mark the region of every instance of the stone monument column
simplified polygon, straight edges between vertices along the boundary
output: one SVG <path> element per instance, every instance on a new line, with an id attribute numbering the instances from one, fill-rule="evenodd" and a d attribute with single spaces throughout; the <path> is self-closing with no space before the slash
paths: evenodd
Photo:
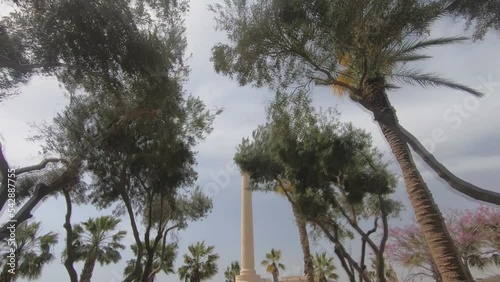
<path id="1" fill-rule="evenodd" d="M 242 205 L 241 210 L 241 269 L 240 274 L 236 278 L 236 282 L 261 282 L 261 278 L 256 274 L 254 260 L 254 248 L 253 225 L 252 193 L 250 185 L 250 177 L 248 173 L 242 171 L 242 192 L 241 201 Z"/>

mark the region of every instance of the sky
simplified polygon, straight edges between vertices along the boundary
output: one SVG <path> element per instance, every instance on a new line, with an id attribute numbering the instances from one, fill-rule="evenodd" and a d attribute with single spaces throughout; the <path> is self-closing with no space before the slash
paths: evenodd
<path id="1" fill-rule="evenodd" d="M 428 54 L 435 58 L 415 66 L 430 72 L 434 72 L 480 90 L 487 95 L 480 101 L 464 93 L 442 88 L 423 88 L 407 86 L 389 93 L 402 125 L 416 136 L 443 164 L 460 177 L 481 187 L 500 192 L 500 129 L 497 111 L 500 107 L 500 59 L 498 52 L 500 38 L 499 34 L 489 33 L 484 40 L 429 50 Z M 213 15 L 207 9 L 207 0 L 192 5 L 186 20 L 191 72 L 186 88 L 191 94 L 201 97 L 210 108 L 225 108 L 215 121 L 213 133 L 198 146 L 198 185 L 213 198 L 214 208 L 205 220 L 191 224 L 178 234 L 180 246 L 176 266 L 181 266 L 181 259 L 189 244 L 204 240 L 207 244 L 215 246 L 215 250 L 219 255 L 219 273 L 209 281 L 217 282 L 224 281 L 223 272 L 227 265 L 240 258 L 240 203 L 241 177 L 232 160 L 238 144 L 266 119 L 264 109 L 274 95 L 270 90 L 239 86 L 236 82 L 215 73 L 209 60 L 211 46 L 225 40 L 225 34 L 214 30 Z M 37 163 L 43 158 L 39 154 L 40 144 L 26 140 L 36 132 L 30 125 L 49 122 L 68 102 L 55 78 L 39 77 L 20 89 L 21 94 L 0 103 L 0 136 L 5 154 L 12 167 L 20 167 Z M 288 268 L 283 275 L 299 275 L 302 271 L 302 258 L 298 235 L 289 203 L 278 195 L 254 193 L 254 226 L 256 271 L 264 277 L 270 277 L 259 263 L 271 248 L 282 250 L 283 262 Z M 313 89 L 314 104 L 319 107 L 338 107 L 343 121 L 348 121 L 372 133 L 375 145 L 386 154 L 386 159 L 394 161 L 388 147 L 372 117 L 358 106 L 347 99 L 336 98 L 327 87 Z M 63 227 L 65 208 L 63 198 L 47 200 L 38 206 L 34 214 L 34 220 L 42 221 L 43 232 L 54 231 L 60 234 L 60 243 L 56 247 L 57 259 L 45 267 L 40 281 L 66 281 L 67 274 L 60 260 L 64 231 Z M 476 209 L 480 204 L 453 191 L 415 156 L 415 160 L 440 209 Z M 122 253 L 123 260 L 116 264 L 96 267 L 92 281 L 120 281 L 125 263 L 132 256 L 129 249 Z M 445 19 L 435 23 L 431 37 L 464 35 L 463 23 Z M 405 188 L 400 181 L 395 197 L 402 201 L 406 209 L 399 218 L 391 221 L 394 226 L 411 223 L 413 219 L 413 212 L 406 195 Z M 76 223 L 92 217 L 111 214 L 109 210 L 99 211 L 89 205 L 75 208 L 72 221 Z M 325 250 L 332 254 L 332 247 L 321 241 L 312 247 L 313 251 Z M 180 280 L 177 275 L 159 276 L 159 281 L 172 282 Z M 130 230 L 128 219 L 124 218 L 121 224 L 122 229 Z M 396 165 L 391 165 L 392 172 L 400 176 L 401 172 Z M 347 248 L 356 254 L 359 246 L 355 243 Z M 128 246 L 134 241 L 129 233 L 124 243 Z M 81 270 L 82 264 L 76 264 L 77 272 Z"/>

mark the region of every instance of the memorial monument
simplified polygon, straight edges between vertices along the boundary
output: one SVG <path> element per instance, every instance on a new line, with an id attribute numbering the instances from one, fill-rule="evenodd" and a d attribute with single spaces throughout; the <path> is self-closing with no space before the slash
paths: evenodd
<path id="1" fill-rule="evenodd" d="M 250 184 L 250 177 L 248 173 L 242 171 L 242 183 L 241 206 L 241 269 L 240 274 L 236 278 L 236 282 L 261 282 L 260 276 L 256 274 L 255 267 L 253 225 L 252 193 L 252 190 Z"/>

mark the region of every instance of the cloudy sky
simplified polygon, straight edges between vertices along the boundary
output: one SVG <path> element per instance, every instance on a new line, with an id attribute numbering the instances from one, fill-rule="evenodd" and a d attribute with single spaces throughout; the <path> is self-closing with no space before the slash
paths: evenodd
<path id="1" fill-rule="evenodd" d="M 407 86 L 389 94 L 402 124 L 428 146 L 439 160 L 459 176 L 479 186 L 500 192 L 500 130 L 497 111 L 500 107 L 500 58 L 498 54 L 500 38 L 497 34 L 488 34 L 484 41 L 429 50 L 429 54 L 436 57 L 418 66 L 430 72 L 437 72 L 462 83 L 482 90 L 487 96 L 481 100 L 472 99 L 466 94 L 446 89 L 425 89 Z M 223 281 L 223 270 L 233 260 L 238 260 L 240 255 L 240 177 L 232 162 L 237 144 L 265 120 L 264 108 L 274 95 L 265 89 L 240 88 L 237 83 L 215 73 L 209 60 L 211 47 L 216 43 L 225 40 L 224 34 L 215 32 L 212 15 L 206 8 L 208 2 L 200 1 L 204 4 L 193 4 L 187 20 L 191 75 L 186 87 L 193 94 L 199 96 L 212 108 L 223 107 L 225 112 L 216 119 L 214 132 L 198 148 L 198 184 L 213 197 L 214 209 L 204 221 L 191 224 L 189 228 L 179 234 L 180 246 L 177 266 L 181 265 L 181 255 L 185 253 L 189 244 L 204 240 L 220 254 L 219 274 L 210 281 L 218 282 Z M 29 126 L 44 121 L 50 122 L 56 113 L 62 110 L 67 103 L 56 80 L 49 78 L 36 78 L 28 85 L 21 88 L 22 94 L 0 104 L 0 132 L 5 153 L 12 167 L 30 165 L 40 161 L 39 144 L 30 142 L 25 139 L 35 133 Z M 283 253 L 283 263 L 289 267 L 284 275 L 297 275 L 301 273 L 302 258 L 297 232 L 288 202 L 278 196 L 254 193 L 255 253 L 258 263 L 271 248 L 281 249 Z M 368 114 L 347 99 L 341 100 L 333 96 L 328 88 L 317 88 L 313 91 L 315 104 L 324 107 L 338 107 L 343 119 L 371 132 L 375 143 L 382 151 L 389 152 L 386 142 L 382 139 L 380 131 Z M 416 161 L 433 193 L 436 201 L 441 208 L 476 208 L 479 204 L 455 193 L 436 177 L 417 157 Z M 59 232 L 62 240 L 65 208 L 62 199 L 49 199 L 39 206 L 35 213 L 35 220 L 43 221 L 43 230 Z M 126 260 L 131 257 L 131 251 L 123 252 L 124 260 L 118 264 L 96 268 L 93 281 L 119 281 Z M 463 35 L 463 23 L 444 20 L 435 24 L 432 37 Z M 41 281 L 66 281 L 67 273 L 58 259 L 45 268 Z M 406 210 L 393 224 L 399 225 L 413 221 L 413 213 L 408 201 L 404 187 L 400 184 L 396 196 L 404 202 Z M 73 222 L 83 221 L 92 216 L 109 214 L 109 211 L 97 211 L 91 207 L 78 207 L 74 213 Z M 160 279 L 167 282 L 180 281 L 175 274 Z M 257 272 L 267 278 L 264 269 L 257 263 Z M 329 245 L 321 243 L 312 249 L 317 250 Z M 129 229 L 126 217 L 122 223 L 123 229 Z M 133 242 L 132 236 L 128 235 L 126 245 Z M 401 174 L 396 165 L 392 169 L 397 175 Z M 59 243 L 55 251 L 60 252 L 63 247 Z M 358 245 L 352 244 L 352 251 L 356 251 Z M 387 159 L 392 160 L 392 156 L 387 152 Z M 83 266 L 78 263 L 77 272 Z"/>

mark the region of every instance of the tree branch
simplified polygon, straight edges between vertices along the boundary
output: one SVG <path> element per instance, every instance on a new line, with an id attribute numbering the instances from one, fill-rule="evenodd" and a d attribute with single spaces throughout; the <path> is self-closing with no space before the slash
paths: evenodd
<path id="1" fill-rule="evenodd" d="M 398 129 L 401 133 L 404 139 L 412 148 L 425 162 L 432 169 L 455 190 L 476 200 L 493 204 L 500 206 L 500 193 L 483 189 L 459 178 L 451 172 L 443 165 L 419 142 L 417 138 L 410 133 L 405 128 L 398 124 Z"/>
<path id="2" fill-rule="evenodd" d="M 40 63 L 30 64 L 21 64 L 3 55 L 0 55 L 0 67 L 5 68 L 10 68 L 16 70 L 14 71 L 23 72 L 29 72 L 39 68 L 54 67 L 69 67 L 69 65 L 61 63 L 55 62 Z"/>
<path id="3" fill-rule="evenodd" d="M 117 131 L 128 119 L 130 115 L 125 115 L 112 125 L 103 133 L 93 140 L 93 142 L 89 144 L 75 157 L 71 161 L 63 173 L 49 184 L 42 183 L 38 184 L 33 195 L 30 198 L 21 208 L 11 220 L 17 221 L 17 225 L 32 217 L 31 212 L 45 197 L 52 193 L 65 188 L 72 184 L 72 180 L 77 177 L 79 169 L 86 156 L 98 145 Z M 0 240 L 4 239 L 9 235 L 8 224 L 4 224 L 0 229 Z M 7 198 L 1 190 L 0 194 L 3 198 L 0 198 L 0 203 L 5 202 Z"/>
<path id="4" fill-rule="evenodd" d="M 62 162 L 68 164 L 70 163 L 67 160 L 58 158 L 49 158 L 40 162 L 39 164 L 22 168 L 16 169 L 16 175 L 18 175 L 36 170 L 40 170 L 46 167 L 49 163 L 53 163 Z"/>

